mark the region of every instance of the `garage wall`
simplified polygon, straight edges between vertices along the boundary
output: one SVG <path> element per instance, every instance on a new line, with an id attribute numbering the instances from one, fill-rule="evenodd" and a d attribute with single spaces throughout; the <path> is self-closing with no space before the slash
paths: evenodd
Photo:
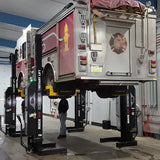
<path id="1" fill-rule="evenodd" d="M 58 118 L 59 114 L 58 116 L 58 106 L 60 99 L 50 99 L 46 96 L 44 96 L 43 99 L 43 113 L 49 115 L 51 115 L 53 117 Z M 67 99 L 69 104 L 69 109 L 67 113 L 69 118 L 72 118 L 73 120 L 75 111 L 74 106 L 75 106 L 74 103 L 75 105 L 74 97 L 70 98 Z"/>
<path id="2" fill-rule="evenodd" d="M 99 98 L 95 92 L 93 92 L 92 94 L 91 92 L 92 100 L 93 100 L 92 103 L 93 104 L 91 109 L 92 115 L 91 121 L 93 122 L 102 123 L 103 120 L 111 120 L 112 124 L 111 122 L 112 125 L 116 125 L 116 98 L 110 99 L 112 98 Z"/>
<path id="3" fill-rule="evenodd" d="M 141 95 L 142 103 L 141 110 L 142 108 L 142 113 L 143 131 L 145 133 L 151 133 L 160 134 L 160 98 L 159 100 L 160 94 L 160 20 L 158 17 L 157 24 L 157 81 L 153 82 L 149 82 L 145 84 L 142 84 L 142 90 Z"/>
<path id="4" fill-rule="evenodd" d="M 160 17 L 159 17 L 157 21 L 158 21 L 157 26 L 157 69 L 158 83 L 157 82 L 158 88 L 158 95 L 160 95 Z M 158 106 L 160 106 L 160 98 L 158 98 Z M 160 7 L 159 5 L 159 9 L 160 11 Z M 158 14 L 160 15 L 160 13 Z"/>
<path id="5" fill-rule="evenodd" d="M 0 115 L 3 115 L 4 113 L 4 93 L 8 86 L 10 86 L 10 80 L 11 70 L 11 66 L 9 65 L 0 65 L 0 83 L 1 81 L 0 86 L 1 91 L 0 94 Z"/>
<path id="6" fill-rule="evenodd" d="M 95 92 L 89 92 L 89 90 L 86 94 L 86 109 L 88 112 L 87 116 L 86 116 L 90 124 L 93 122 L 96 123 L 102 123 L 102 120 L 111 120 L 111 124 L 115 126 L 117 125 L 116 118 L 116 99 L 109 99 L 111 98 L 105 99 L 99 98 Z M 51 100 L 47 97 L 43 97 L 43 108 L 44 114 L 50 115 L 53 117 L 58 118 L 58 105 L 55 104 L 59 103 L 60 99 L 51 99 Z M 74 119 L 75 115 L 75 97 L 74 97 L 67 99 L 69 103 L 69 109 L 67 113 L 67 117 L 73 119 Z"/>
<path id="7" fill-rule="evenodd" d="M 1 65 L 0 63 L 0 83 L 1 81 L 0 86 L 1 91 L 0 94 L 0 115 L 4 115 L 4 94 L 7 88 L 8 87 L 10 86 L 11 70 L 11 65 L 7 64 L 5 65 Z M 16 109 L 17 114 L 21 114 L 22 113 L 21 110 L 21 105 L 22 99 L 18 97 L 16 100 L 16 104 L 17 110 Z"/>
<path id="8" fill-rule="evenodd" d="M 160 1 L 158 0 L 157 1 L 157 13 L 159 19 L 160 17 Z"/>
<path id="9" fill-rule="evenodd" d="M 86 111 L 88 111 L 87 118 L 91 125 L 92 122 L 101 124 L 103 120 L 109 120 L 111 121 L 111 125 L 115 126 L 119 125 L 120 122 L 119 117 L 119 104 L 117 99 L 115 98 L 99 98 L 95 92 L 86 91 Z M 57 118 L 58 112 L 58 106 L 59 105 L 55 106 L 55 102 L 59 103 L 60 99 L 53 99 L 51 100 L 47 98 L 49 97 L 44 97 L 43 100 L 43 109 L 45 114 L 52 115 L 52 116 Z M 69 109 L 67 113 L 67 117 L 70 118 L 74 119 L 75 109 L 75 98 L 73 97 L 68 99 L 69 105 Z M 141 87 L 137 86 L 135 86 L 136 88 L 136 102 L 140 107 L 141 105 Z M 117 107 L 117 112 L 116 110 Z"/>

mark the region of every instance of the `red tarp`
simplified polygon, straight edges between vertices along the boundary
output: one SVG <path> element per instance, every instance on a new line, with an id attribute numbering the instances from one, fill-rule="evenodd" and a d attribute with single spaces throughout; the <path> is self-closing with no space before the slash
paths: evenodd
<path id="1" fill-rule="evenodd" d="M 145 9 L 145 5 L 142 4 L 142 3 L 135 0 L 92 0 L 93 7 L 94 6 L 110 9 L 111 11 L 111 9 L 115 9 L 123 6 L 127 6 L 135 8 L 141 8 L 139 9 L 143 10 Z"/>

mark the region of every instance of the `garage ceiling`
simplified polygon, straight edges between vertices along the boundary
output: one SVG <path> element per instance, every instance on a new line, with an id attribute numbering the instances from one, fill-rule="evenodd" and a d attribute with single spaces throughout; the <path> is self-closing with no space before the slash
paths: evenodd
<path id="1" fill-rule="evenodd" d="M 41 26 L 50 19 L 67 4 L 71 0 L 1 0 L 0 7 L 0 63 L 7 62 L 9 60 L 5 58 L 8 57 L 11 52 L 14 52 L 14 48 L 16 44 L 16 40 L 21 36 L 22 32 L 22 30 L 30 24 L 34 25 L 35 27 L 39 27 Z"/>
<path id="2" fill-rule="evenodd" d="M 46 22 L 61 9 L 71 0 L 1 0 L 0 9 L 1 12 L 10 13 L 10 14 L 19 15 L 23 17 L 25 17 L 37 20 L 44 22 Z"/>
<path id="3" fill-rule="evenodd" d="M 72 0 L 1 0 L 0 5 L 0 63 L 8 61 L 7 57 L 9 56 L 10 52 L 14 52 L 14 48 L 16 44 L 16 40 L 21 36 L 22 32 L 22 30 L 30 24 L 35 27 L 39 27 L 41 26 L 50 19 L 59 11 L 69 2 Z M 153 4 L 156 3 L 156 0 L 151 0 Z M 140 1 L 145 3 L 147 1 L 145 0 L 140 0 Z"/>

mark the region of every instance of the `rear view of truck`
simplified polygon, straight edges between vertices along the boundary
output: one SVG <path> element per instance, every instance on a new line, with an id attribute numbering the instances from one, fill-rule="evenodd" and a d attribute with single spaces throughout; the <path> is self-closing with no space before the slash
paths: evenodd
<path id="1" fill-rule="evenodd" d="M 82 89 L 96 91 L 100 97 L 114 97 L 114 91 L 117 90 L 119 92 L 123 91 L 123 86 L 134 85 L 143 82 L 156 80 L 156 16 L 148 13 L 148 11 L 142 3 L 135 1 L 111 1 L 107 0 L 103 1 L 92 0 L 92 2 L 88 1 L 74 1 L 69 4 L 59 13 L 49 21 L 46 25 L 39 29 L 38 33 L 42 35 L 42 51 L 43 77 L 45 86 L 52 85 L 55 90 L 60 93 L 68 93 L 73 91 L 76 89 Z"/>

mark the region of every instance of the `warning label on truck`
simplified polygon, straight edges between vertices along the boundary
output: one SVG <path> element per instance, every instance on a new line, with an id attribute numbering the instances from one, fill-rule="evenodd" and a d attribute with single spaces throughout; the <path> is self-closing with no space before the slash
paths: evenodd
<path id="1" fill-rule="evenodd" d="M 91 65 L 91 72 L 102 72 L 102 70 L 103 66 L 101 65 Z"/>

